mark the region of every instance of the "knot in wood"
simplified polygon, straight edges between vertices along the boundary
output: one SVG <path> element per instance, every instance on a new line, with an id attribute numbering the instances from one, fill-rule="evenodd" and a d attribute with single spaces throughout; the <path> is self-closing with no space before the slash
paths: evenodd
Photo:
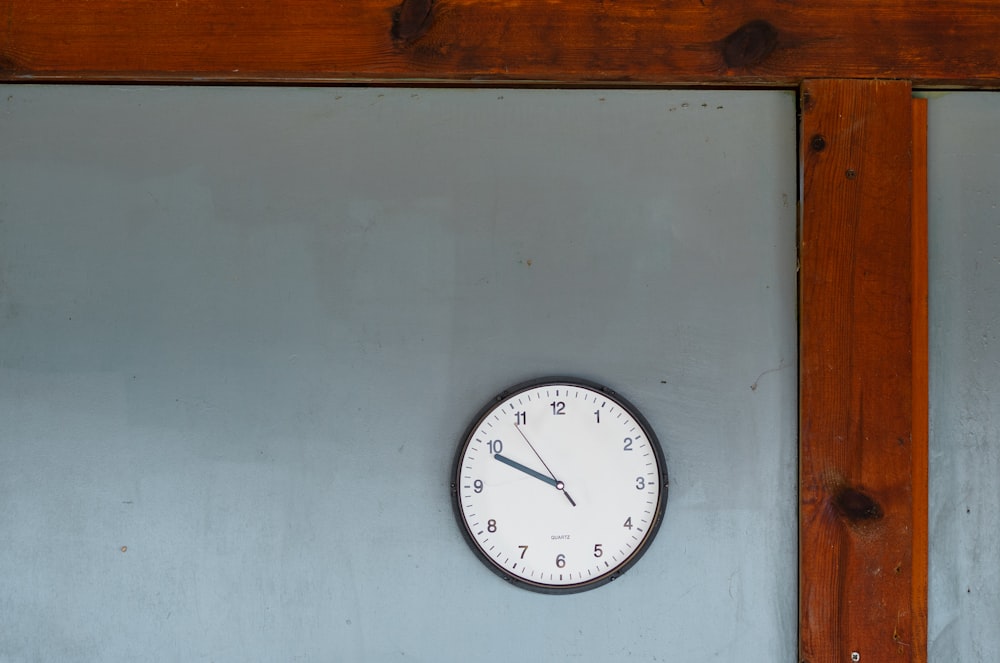
<path id="1" fill-rule="evenodd" d="M 852 521 L 864 521 L 877 520 L 883 518 L 883 511 L 878 502 L 868 495 L 854 488 L 846 487 L 839 490 L 834 496 L 832 502 L 837 511 L 845 518 Z"/>
<path id="2" fill-rule="evenodd" d="M 729 68 L 745 68 L 758 64 L 767 58 L 776 48 L 779 34 L 777 29 L 767 21 L 758 19 L 745 24 L 726 37 L 722 43 L 722 54 L 724 61 Z"/>
<path id="3" fill-rule="evenodd" d="M 392 36 L 395 41 L 406 43 L 414 41 L 423 35 L 429 28 L 431 24 L 431 16 L 434 0 L 404 0 L 394 14 L 392 30 Z"/>

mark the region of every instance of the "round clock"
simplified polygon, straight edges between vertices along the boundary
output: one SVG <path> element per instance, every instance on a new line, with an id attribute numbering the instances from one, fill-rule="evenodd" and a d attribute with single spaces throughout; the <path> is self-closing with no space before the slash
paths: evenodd
<path id="1" fill-rule="evenodd" d="M 468 543 L 486 565 L 509 582 L 526 589 L 548 593 L 570 593 L 591 589 L 616 579 L 645 552 L 658 531 L 667 497 L 667 470 L 660 445 L 648 422 L 627 400 L 604 386 L 578 378 L 545 378 L 516 385 L 493 399 L 474 419 L 458 449 L 451 486 L 456 517 Z"/>

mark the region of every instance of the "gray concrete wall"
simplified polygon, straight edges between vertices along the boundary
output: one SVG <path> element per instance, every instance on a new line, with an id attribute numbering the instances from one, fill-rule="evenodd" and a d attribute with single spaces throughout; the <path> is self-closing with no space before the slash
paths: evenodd
<path id="1" fill-rule="evenodd" d="M 555 661 L 789 661 L 796 653 L 795 99 L 785 92 L 620 92 L 8 86 L 0 98 L 0 660 L 5 661 Z M 664 445 L 672 483 L 663 527 L 648 554 L 619 581 L 572 597 L 537 595 L 506 585 L 477 561 L 457 529 L 449 497 L 449 471 L 461 434 L 485 400 L 512 383 L 555 372 L 602 381 L 632 400 L 648 417 Z"/>
<path id="2" fill-rule="evenodd" d="M 1000 94 L 965 92 L 932 96 L 929 101 L 929 234 L 930 400 L 931 406 L 929 635 L 931 661 L 991 663 L 1000 660 L 1000 132 Z"/>

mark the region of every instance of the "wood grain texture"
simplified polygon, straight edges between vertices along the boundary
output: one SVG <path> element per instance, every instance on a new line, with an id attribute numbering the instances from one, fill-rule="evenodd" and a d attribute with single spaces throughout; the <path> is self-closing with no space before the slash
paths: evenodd
<path id="1" fill-rule="evenodd" d="M 929 525 L 929 329 L 928 302 L 929 291 L 928 262 L 928 152 L 927 137 L 928 105 L 926 99 L 913 99 L 913 210 L 912 214 L 913 296 L 913 393 L 912 467 L 913 515 L 913 646 L 919 651 L 927 651 L 927 638 Z"/>
<path id="2" fill-rule="evenodd" d="M 823 80 L 803 83 L 801 101 L 802 219 L 800 257 L 800 659 L 810 663 L 849 661 L 855 651 L 862 661 L 924 661 L 925 616 L 916 612 L 917 583 L 925 583 L 914 522 L 926 514 L 926 501 L 914 489 L 914 467 L 926 462 L 926 448 L 914 443 L 914 372 L 913 109 L 909 82 Z"/>
<path id="3" fill-rule="evenodd" d="M 487 0 L 275 0 L 263 3 L 240 0 L 180 0 L 150 3 L 133 0 L 0 0 L 0 80 L 235 82 L 413 82 L 484 84 L 672 85 L 683 84 L 796 86 L 807 77 L 908 78 L 918 85 L 1000 87 L 1000 14 L 993 0 L 881 0 L 877 2 L 818 0 L 802 3 L 749 0 L 733 4 L 710 0 L 609 0 L 526 2 Z"/>

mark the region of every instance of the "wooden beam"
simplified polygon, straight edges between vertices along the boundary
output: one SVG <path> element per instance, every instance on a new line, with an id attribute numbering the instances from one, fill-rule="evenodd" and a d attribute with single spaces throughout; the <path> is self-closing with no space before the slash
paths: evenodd
<path id="1" fill-rule="evenodd" d="M 582 85 L 758 85 L 794 87 L 807 78 L 834 77 L 911 79 L 916 85 L 1000 87 L 1000 12 L 993 0 L 957 0 L 945 4 L 934 0 L 815 0 L 805 3 L 747 0 L 734 4 L 711 0 L 549 0 L 545 2 L 512 2 L 505 0 L 273 0 L 266 2 L 215 0 L 156 2 L 132 0 L 0 0 L 0 81 L 344 82 Z"/>
<path id="2" fill-rule="evenodd" d="M 826 80 L 804 82 L 801 91 L 801 126 L 802 218 L 800 254 L 800 660 L 811 663 L 850 661 L 926 661 L 926 488 L 916 479 L 926 468 L 926 440 L 913 395 L 925 386 L 926 350 L 914 353 L 919 327 L 915 290 L 922 275 L 920 243 L 926 241 L 914 223 L 914 109 L 909 82 Z"/>
<path id="3" fill-rule="evenodd" d="M 911 472 L 913 512 L 912 607 L 914 617 L 912 641 L 917 651 L 925 652 L 927 644 L 928 566 L 929 542 L 929 398 L 928 235 L 928 210 L 927 99 L 913 99 L 913 204 L 912 219 L 913 315 L 912 468 Z"/>

